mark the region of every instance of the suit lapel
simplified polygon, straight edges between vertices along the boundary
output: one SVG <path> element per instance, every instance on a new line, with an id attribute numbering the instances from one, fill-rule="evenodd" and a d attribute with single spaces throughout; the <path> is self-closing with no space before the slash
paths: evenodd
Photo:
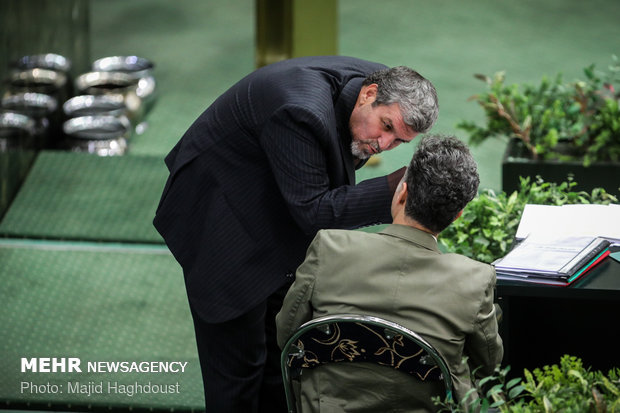
<path id="1" fill-rule="evenodd" d="M 341 139 L 339 139 L 340 146 L 341 150 L 342 161 L 343 161 L 345 167 L 348 180 L 348 184 L 353 185 L 355 184 L 355 170 L 353 157 L 351 151 L 350 146 L 346 146 L 345 142 Z"/>
<path id="2" fill-rule="evenodd" d="M 355 166 L 350 147 L 352 139 L 349 128 L 349 120 L 363 82 L 364 78 L 358 77 L 350 80 L 347 83 L 342 89 L 335 101 L 335 111 L 337 122 L 337 129 L 343 164 L 344 164 L 349 182 L 351 185 L 355 184 Z"/>

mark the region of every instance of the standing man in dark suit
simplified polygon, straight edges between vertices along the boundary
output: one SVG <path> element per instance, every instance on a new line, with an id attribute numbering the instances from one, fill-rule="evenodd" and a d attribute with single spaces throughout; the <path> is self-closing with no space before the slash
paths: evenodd
<path id="1" fill-rule="evenodd" d="M 372 155 L 395 147 L 430 129 L 437 118 L 438 108 L 436 91 L 432 84 L 416 72 L 406 67 L 387 68 L 383 65 L 353 58 L 331 56 L 299 58 L 273 64 L 257 70 L 237 83 L 215 101 L 194 123 L 166 158 L 170 173 L 153 223 L 183 268 L 190 308 L 193 316 L 208 412 L 274 412 L 286 410 L 280 374 L 274 319 L 295 272 L 316 232 L 323 228 L 352 228 L 375 223 L 391 222 L 390 209 L 392 195 L 405 169 L 355 184 L 355 171 Z"/>

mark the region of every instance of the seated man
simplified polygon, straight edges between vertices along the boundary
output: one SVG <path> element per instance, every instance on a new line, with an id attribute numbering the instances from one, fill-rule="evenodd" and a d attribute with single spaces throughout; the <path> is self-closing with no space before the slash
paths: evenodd
<path id="1" fill-rule="evenodd" d="M 464 206 L 476 195 L 479 182 L 476 163 L 465 144 L 453 137 L 426 136 L 420 143 L 403 178 L 396 191 L 392 203 L 393 224 L 378 233 L 341 230 L 322 230 L 315 237 L 276 318 L 278 342 L 281 347 L 300 325 L 313 318 L 338 313 L 350 313 L 376 316 L 396 322 L 420 334 L 442 354 L 450 368 L 455 388 L 455 400 L 461 400 L 472 386 L 470 372 L 476 368 L 481 376 L 489 375 L 501 361 L 503 354 L 502 340 L 499 335 L 493 299 L 496 278 L 493 267 L 456 254 L 443 254 L 439 251 L 436 236 L 461 215 Z M 369 411 L 435 411 L 430 395 L 441 395 L 441 383 L 422 382 L 404 373 L 372 364 L 360 362 L 329 364 L 302 372 L 300 401 L 303 411 Z"/>

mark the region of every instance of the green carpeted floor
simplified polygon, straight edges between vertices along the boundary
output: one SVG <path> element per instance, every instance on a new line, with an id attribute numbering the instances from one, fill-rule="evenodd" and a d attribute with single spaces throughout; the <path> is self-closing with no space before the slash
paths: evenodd
<path id="1" fill-rule="evenodd" d="M 183 0 L 175 3 L 168 0 L 91 0 L 92 60 L 103 56 L 134 54 L 153 60 L 159 98 L 147 120 L 147 132 L 133 137 L 128 155 L 122 158 L 97 158 L 84 155 L 48 152 L 40 154 L 26 182 L 0 224 L 0 310 L 2 331 L 0 365 L 0 399 L 6 408 L 22 407 L 69 410 L 114 406 L 113 410 L 141 407 L 195 410 L 202 402 L 201 383 L 191 323 L 180 270 L 150 224 L 167 174 L 162 159 L 192 122 L 219 94 L 254 68 L 254 1 Z M 482 111 L 467 98 L 485 88 L 472 74 L 506 71 L 508 82 L 538 82 L 543 76 L 563 72 L 567 80 L 580 76 L 582 68 L 592 63 L 602 66 L 608 63 L 612 54 L 618 54 L 620 3 L 616 0 L 559 0 L 506 2 L 489 0 L 455 1 L 388 0 L 339 0 L 339 53 L 395 65 L 413 66 L 436 84 L 442 109 L 434 132 L 463 134 L 454 127 L 460 119 L 482 120 Z M 113 381 L 177 381 L 176 377 L 92 373 L 83 375 L 19 373 L 20 357 L 64 357 L 93 361 L 187 360 L 191 370 L 177 377 L 183 391 L 178 397 L 126 397 L 28 394 L 20 391 L 20 382 Z M 496 141 L 472 149 L 480 166 L 482 187 L 499 190 L 503 142 Z M 392 171 L 407 163 L 416 144 L 403 146 L 382 155 L 379 166 L 362 168 L 357 178 L 363 179 Z"/>

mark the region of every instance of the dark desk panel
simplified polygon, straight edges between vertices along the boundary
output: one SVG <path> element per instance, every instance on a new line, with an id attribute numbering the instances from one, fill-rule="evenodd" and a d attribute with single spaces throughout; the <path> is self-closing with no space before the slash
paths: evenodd
<path id="1" fill-rule="evenodd" d="M 498 280 L 497 295 L 504 314 L 500 327 L 505 349 L 504 365 L 510 365 L 514 375 L 522 375 L 523 368 L 531 369 L 557 363 L 562 355 L 568 354 L 580 357 L 586 366 L 606 372 L 609 368 L 620 366 L 620 351 L 618 351 L 618 341 L 620 337 L 620 263 L 608 256 L 604 261 L 569 287 L 545 286 Z M 613 251 L 620 250 L 616 246 Z"/>

